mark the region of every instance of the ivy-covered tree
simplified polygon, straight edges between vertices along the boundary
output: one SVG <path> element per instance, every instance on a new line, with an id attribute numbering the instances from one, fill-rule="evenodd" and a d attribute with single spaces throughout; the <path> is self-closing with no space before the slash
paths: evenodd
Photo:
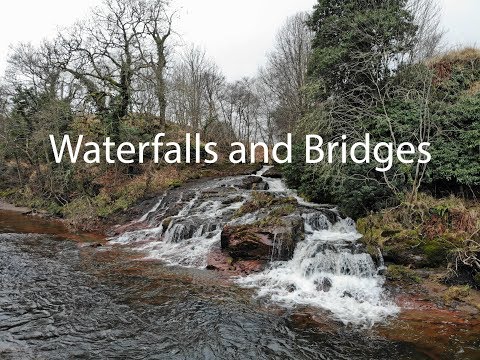
<path id="1" fill-rule="evenodd" d="M 332 140 L 340 140 L 341 135 L 346 135 L 349 142 L 363 141 L 366 133 L 371 133 L 373 142 L 392 142 L 396 146 L 404 142 L 428 142 L 431 134 L 432 73 L 426 66 L 417 66 L 411 63 L 419 41 L 417 20 L 410 0 L 366 0 L 354 1 L 318 0 L 308 24 L 314 35 L 308 73 L 309 80 L 306 91 L 310 101 L 310 110 L 296 129 L 300 139 L 306 133 L 317 132 Z M 410 199 L 414 200 L 425 177 L 426 166 L 405 166 L 395 163 L 390 173 L 379 175 L 372 166 L 350 164 L 344 165 L 339 158 L 333 165 L 324 163 L 310 166 L 291 165 L 286 167 L 286 175 L 295 174 L 296 181 L 301 180 L 296 186 L 311 199 L 319 201 L 330 201 L 340 204 L 349 215 L 359 216 L 371 209 L 377 209 L 399 200 L 407 191 Z M 358 190 L 352 195 L 352 189 Z"/>
<path id="2" fill-rule="evenodd" d="M 359 96 L 374 92 L 395 70 L 413 48 L 417 27 L 414 21 L 414 17 L 407 7 L 407 0 L 318 0 L 308 24 L 310 28 L 315 34 L 312 45 L 313 51 L 309 68 L 309 75 L 312 82 L 317 82 L 319 86 L 316 96 L 320 100 L 325 100 L 330 97 L 339 97 L 352 92 Z"/>

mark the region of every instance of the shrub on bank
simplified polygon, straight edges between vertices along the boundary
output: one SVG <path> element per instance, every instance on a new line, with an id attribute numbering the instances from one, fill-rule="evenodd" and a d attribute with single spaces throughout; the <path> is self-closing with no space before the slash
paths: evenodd
<path id="1" fill-rule="evenodd" d="M 384 210 L 378 213 L 367 216 L 358 221 L 358 229 L 364 236 L 362 240 L 369 249 L 380 249 L 384 255 L 386 261 L 395 265 L 417 268 L 438 268 L 447 271 L 446 278 L 450 279 L 461 276 L 463 281 L 475 286 L 479 285 L 477 281 L 480 275 L 480 204 L 475 201 L 468 201 L 453 197 L 442 199 L 436 199 L 430 196 L 422 195 L 416 204 L 404 203 L 397 207 Z"/>

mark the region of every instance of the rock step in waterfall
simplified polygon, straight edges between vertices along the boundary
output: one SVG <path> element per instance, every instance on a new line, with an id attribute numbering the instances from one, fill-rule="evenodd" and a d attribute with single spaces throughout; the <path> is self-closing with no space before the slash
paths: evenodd
<path id="1" fill-rule="evenodd" d="M 175 189 L 161 196 L 143 216 L 121 230 L 126 231 L 111 239 L 110 245 L 127 245 L 145 253 L 146 258 L 160 260 L 169 265 L 215 269 L 246 275 L 236 277 L 236 282 L 241 286 L 258 289 L 258 295 L 285 306 L 305 305 L 322 308 L 332 313 L 335 318 L 347 324 L 370 325 L 397 313 L 397 307 L 386 299 L 382 286 L 385 279 L 378 273 L 381 262 L 377 264 L 358 242 L 360 236 L 352 220 L 342 218 L 334 208 L 306 202 L 289 189 L 270 167 L 265 167 L 254 176 L 234 177 L 198 183 L 184 189 Z M 264 194 L 269 201 L 268 206 L 242 211 L 244 205 L 259 194 Z"/>

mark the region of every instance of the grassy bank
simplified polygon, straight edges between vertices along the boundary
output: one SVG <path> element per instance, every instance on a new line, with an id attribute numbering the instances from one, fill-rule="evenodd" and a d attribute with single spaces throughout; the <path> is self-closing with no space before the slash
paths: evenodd
<path id="1" fill-rule="evenodd" d="M 415 204 L 403 203 L 397 207 L 370 214 L 358 221 L 358 229 L 364 236 L 363 241 L 369 252 L 375 255 L 380 249 L 385 259 L 387 267 L 386 275 L 390 284 L 415 288 L 423 285 L 423 290 L 435 289 L 436 296 L 447 306 L 464 301 L 480 308 L 479 297 L 473 295 L 480 287 L 480 204 L 476 201 L 470 201 L 453 197 L 438 199 L 423 195 Z"/>

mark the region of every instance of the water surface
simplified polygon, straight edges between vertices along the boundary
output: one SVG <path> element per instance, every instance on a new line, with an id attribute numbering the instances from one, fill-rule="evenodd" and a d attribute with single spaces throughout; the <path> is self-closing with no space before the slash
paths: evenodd
<path id="1" fill-rule="evenodd" d="M 19 215 L 1 213 L 0 243 L 0 359 L 276 359 L 390 359 L 393 353 L 397 359 L 428 359 L 423 350 L 402 341 L 390 341 L 369 330 L 348 328 L 323 319 L 320 311 L 313 322 L 307 309 L 286 310 L 267 305 L 255 299 L 251 291 L 239 288 L 215 273 L 207 271 L 166 266 L 157 261 L 140 261 L 138 253 L 119 248 L 95 248 L 86 243 L 69 240 L 57 226 Z M 34 232 L 56 235 L 38 235 Z"/>

